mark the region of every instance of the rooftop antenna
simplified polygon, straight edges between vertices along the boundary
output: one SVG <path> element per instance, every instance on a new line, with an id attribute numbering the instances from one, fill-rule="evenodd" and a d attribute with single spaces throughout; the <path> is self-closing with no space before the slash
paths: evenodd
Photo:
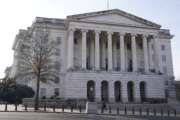
<path id="1" fill-rule="evenodd" d="M 107 0 L 107 8 L 109 11 L 109 0 Z"/>

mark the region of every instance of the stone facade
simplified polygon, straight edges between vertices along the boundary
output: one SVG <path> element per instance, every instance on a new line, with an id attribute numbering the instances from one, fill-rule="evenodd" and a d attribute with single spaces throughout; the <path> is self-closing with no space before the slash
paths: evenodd
<path id="1" fill-rule="evenodd" d="M 117 9 L 110 10 L 76 15 L 69 16 L 65 19 L 58 19 L 37 17 L 31 27 L 26 30 L 21 30 L 15 40 L 13 47 L 15 56 L 18 54 L 23 44 L 25 44 L 27 36 L 34 33 L 38 29 L 45 29 L 45 26 L 50 35 L 49 39 L 52 40 L 59 41 L 60 54 L 53 59 L 60 61 L 60 69 L 59 74 L 60 80 L 58 83 L 44 84 L 41 85 L 41 94 L 48 97 L 53 95 L 55 89 L 59 91 L 59 97 L 66 99 L 87 99 L 100 102 L 102 101 L 113 102 L 139 102 L 149 98 L 163 99 L 167 97 L 168 86 L 173 80 L 173 71 L 171 47 L 171 38 L 173 37 L 168 30 L 162 29 L 160 25 Z M 14 61 L 12 69 L 12 76 L 16 75 L 18 71 L 18 58 L 14 57 Z M 34 88 L 36 86 L 30 78 L 24 83 Z"/>

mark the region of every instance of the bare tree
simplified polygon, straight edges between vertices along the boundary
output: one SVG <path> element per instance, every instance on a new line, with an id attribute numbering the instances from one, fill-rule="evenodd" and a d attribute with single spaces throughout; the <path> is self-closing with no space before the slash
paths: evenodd
<path id="1" fill-rule="evenodd" d="M 46 82 L 49 80 L 53 81 L 59 79 L 58 75 L 58 71 L 56 68 L 59 64 L 56 60 L 55 62 L 53 58 L 58 49 L 57 47 L 56 49 L 56 42 L 52 40 L 49 40 L 49 36 L 48 32 L 45 31 L 47 30 L 38 30 L 40 31 L 36 31 L 35 34 L 31 35 L 31 37 L 29 47 L 22 49 L 19 57 L 21 58 L 21 63 L 19 67 L 21 72 L 20 72 L 19 76 L 34 76 L 36 81 L 36 89 L 35 100 L 34 109 L 37 110 L 39 109 L 39 95 L 40 83 L 42 82 Z"/>

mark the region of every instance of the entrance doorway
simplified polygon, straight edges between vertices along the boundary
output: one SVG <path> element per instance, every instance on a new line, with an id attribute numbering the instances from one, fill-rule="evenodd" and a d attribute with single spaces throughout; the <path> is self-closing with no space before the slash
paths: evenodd
<path id="1" fill-rule="evenodd" d="M 114 83 L 114 87 L 115 99 L 116 102 L 120 102 L 121 100 L 121 82 L 117 81 Z"/>
<path id="2" fill-rule="evenodd" d="M 146 84 L 143 80 L 141 83 L 140 81 L 140 92 L 141 102 L 145 102 L 146 100 Z"/>
<path id="3" fill-rule="evenodd" d="M 130 102 L 134 102 L 134 84 L 131 80 L 130 83 L 129 81 L 127 85 L 128 91 L 128 101 Z"/>
<path id="4" fill-rule="evenodd" d="M 95 85 L 94 81 L 90 80 L 92 81 L 88 81 L 87 84 L 87 100 L 90 101 L 94 102 L 95 100 Z"/>
<path id="5" fill-rule="evenodd" d="M 109 100 L 108 95 L 109 97 L 108 90 L 109 92 L 108 87 L 108 82 L 106 81 L 102 81 L 101 84 L 101 98 L 102 102 L 108 102 L 108 98 Z"/>

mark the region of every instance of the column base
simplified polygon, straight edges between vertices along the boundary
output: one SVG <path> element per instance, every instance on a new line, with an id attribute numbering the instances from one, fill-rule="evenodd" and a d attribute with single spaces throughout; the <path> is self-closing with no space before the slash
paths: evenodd
<path id="1" fill-rule="evenodd" d="M 122 100 L 123 103 L 128 103 L 128 101 L 129 103 L 128 98 L 123 97 Z"/>

